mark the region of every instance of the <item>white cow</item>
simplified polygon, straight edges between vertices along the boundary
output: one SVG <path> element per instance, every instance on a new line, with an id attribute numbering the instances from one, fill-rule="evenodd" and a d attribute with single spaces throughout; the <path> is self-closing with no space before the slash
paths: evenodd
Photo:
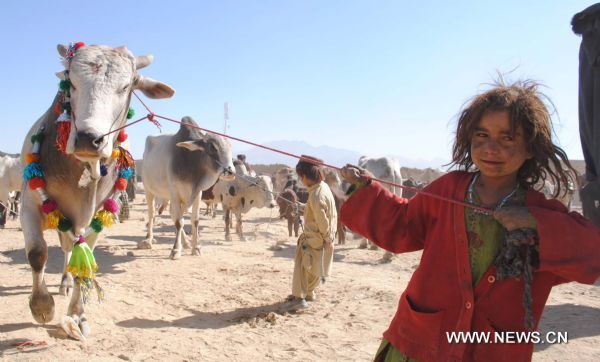
<path id="1" fill-rule="evenodd" d="M 95 214 L 113 192 L 118 175 L 116 161 L 110 156 L 118 144 L 117 133 L 106 135 L 109 131 L 124 126 L 133 90 L 139 89 L 149 98 L 169 98 L 175 93 L 168 85 L 139 75 L 138 70 L 147 66 L 153 61 L 151 55 L 136 57 L 125 47 L 114 48 L 106 46 L 77 44 L 73 47 L 58 45 L 58 52 L 63 58 L 64 70 L 57 74 L 61 79 L 70 81 L 65 86 L 71 98 L 64 98 L 65 93 L 59 91 L 46 112 L 31 128 L 25 139 L 21 154 L 23 164 L 27 154 L 36 151 L 30 140 L 32 136 L 42 132 L 44 137 L 39 149 L 39 166 L 43 172 L 46 185 L 45 194 L 56 202 L 60 211 L 72 222 L 72 228 L 67 232 L 59 232 L 61 247 L 65 255 L 64 264 L 68 263 L 75 240 L 85 233 Z M 54 300 L 45 283 L 44 270 L 48 256 L 47 244 L 42 235 L 47 216 L 41 211 L 42 193 L 23 187 L 21 221 L 27 257 L 33 273 L 33 286 L 29 304 L 33 317 L 37 322 L 45 324 L 51 322 L 54 316 Z M 80 283 L 76 282 L 66 316 L 62 319 L 69 327 L 65 329 L 72 337 L 83 340 L 90 330 L 84 311 Z M 70 119 L 71 128 L 64 153 L 57 148 L 57 105 L 68 100 L 72 111 Z M 71 274 L 64 271 L 59 292 L 65 296 L 74 283 Z M 93 251 L 98 233 L 92 232 L 85 236 L 85 241 Z M 107 174 L 101 178 L 100 163 L 105 163 Z"/>
<path id="2" fill-rule="evenodd" d="M 228 141 L 223 137 L 210 134 L 205 134 L 196 129 L 197 125 L 191 117 L 183 117 L 179 131 L 175 134 L 171 134 L 147 137 L 144 154 L 141 173 L 148 207 L 148 230 L 147 239 L 138 244 L 138 248 L 150 248 L 154 240 L 153 235 L 154 213 L 154 198 L 169 200 L 171 217 L 176 227 L 176 238 L 171 254 L 171 259 L 178 259 L 181 255 L 182 238 L 184 240 L 183 214 L 191 205 L 192 209 L 192 255 L 200 255 L 200 249 L 198 243 L 198 213 L 202 191 L 211 187 L 220 178 L 224 180 L 233 180 L 234 176 L 233 166 L 231 158 L 231 147 Z"/>
<path id="3" fill-rule="evenodd" d="M 358 166 L 363 168 L 371 172 L 375 178 L 401 185 L 403 180 L 401 175 L 400 168 L 395 160 L 387 157 L 375 158 L 370 158 L 366 156 L 361 156 L 358 161 Z M 381 183 L 381 185 L 396 195 L 402 197 L 402 188 L 397 187 Z M 383 261 L 390 261 L 393 255 L 392 253 L 386 251 L 383 257 Z M 360 248 L 366 248 L 370 242 L 367 239 L 361 238 Z M 376 250 L 377 246 L 371 243 L 371 249 Z"/>
<path id="4" fill-rule="evenodd" d="M 11 200 L 12 202 L 11 193 L 13 191 L 20 191 L 23 183 L 22 174 L 22 164 L 19 157 L 12 157 L 7 155 L 0 157 L 0 202 L 6 208 L 6 218 L 11 211 Z M 4 224 L 1 224 L 0 228 L 4 228 Z"/>
<path id="5" fill-rule="evenodd" d="M 230 231 L 231 217 L 231 213 L 236 214 L 236 232 L 239 236 L 241 240 L 245 240 L 242 228 L 242 214 L 248 212 L 252 207 L 260 208 L 265 207 L 274 208 L 276 205 L 273 193 L 273 186 L 270 177 L 262 175 L 254 177 L 247 175 L 237 174 L 236 180 L 227 182 L 219 180 L 213 189 L 213 193 L 217 201 L 222 203 L 225 219 L 225 236 L 226 240 L 231 240 Z"/>

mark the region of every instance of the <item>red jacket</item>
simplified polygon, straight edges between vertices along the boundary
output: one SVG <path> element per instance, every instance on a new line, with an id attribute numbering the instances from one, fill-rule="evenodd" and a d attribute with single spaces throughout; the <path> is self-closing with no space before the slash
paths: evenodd
<path id="1" fill-rule="evenodd" d="M 341 208 L 340 220 L 351 229 L 368 238 L 381 247 L 395 253 L 409 252 L 423 249 L 421 260 L 400 300 L 397 311 L 384 337 L 405 354 L 420 361 L 472 360 L 483 361 L 505 360 L 513 362 L 531 360 L 533 343 L 482 344 L 449 343 L 445 332 L 460 331 L 481 331 L 485 332 L 524 331 L 523 281 L 512 278 L 499 281 L 495 280 L 495 268 L 491 266 L 476 286 L 472 286 L 464 207 L 420 194 L 409 200 L 396 197 L 378 184 L 374 183 L 356 191 Z M 600 276 L 600 230 L 589 221 L 576 213 L 569 213 L 561 203 L 555 200 L 546 200 L 542 194 L 531 189 L 526 194 L 525 203 L 538 224 L 540 267 L 534 271 L 532 291 L 533 301 L 532 307 L 537 326 L 548 296 L 553 286 L 570 281 L 591 284 Z M 473 173 L 455 171 L 439 178 L 427 187 L 424 191 L 453 199 L 463 201 Z"/>

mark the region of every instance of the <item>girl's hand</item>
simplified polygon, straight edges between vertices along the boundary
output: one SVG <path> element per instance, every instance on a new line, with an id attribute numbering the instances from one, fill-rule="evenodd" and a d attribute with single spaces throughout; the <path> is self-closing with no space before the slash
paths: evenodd
<path id="1" fill-rule="evenodd" d="M 529 211 L 526 207 L 504 207 L 491 214 L 499 222 L 509 231 L 523 228 L 536 229 L 537 225 L 535 220 Z"/>
<path id="2" fill-rule="evenodd" d="M 352 184 L 365 184 L 374 177 L 370 172 L 358 166 L 348 164 L 340 170 L 341 177 L 348 182 Z"/>

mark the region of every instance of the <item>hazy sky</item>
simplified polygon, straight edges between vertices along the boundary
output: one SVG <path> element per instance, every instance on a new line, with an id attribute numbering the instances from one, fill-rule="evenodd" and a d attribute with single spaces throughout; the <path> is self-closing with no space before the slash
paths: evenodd
<path id="1" fill-rule="evenodd" d="M 559 143 L 573 159 L 582 159 L 578 130 L 578 56 L 580 40 L 570 29 L 571 17 L 595 1 L 347 1 L 169 1 L 85 1 L 20 1 L 3 2 L 0 14 L 0 34 L 3 49 L 0 61 L 4 86 L 0 88 L 0 151 L 19 152 L 27 130 L 49 106 L 57 89 L 58 80 L 53 73 L 62 69 L 55 44 L 81 40 L 89 44 L 126 45 L 135 55 L 154 54 L 155 62 L 141 73 L 171 85 L 177 92 L 171 100 L 148 100 L 155 113 L 178 119 L 190 114 L 202 127 L 223 131 L 223 102 L 229 102 L 230 125 L 229 134 L 259 142 L 278 140 L 302 140 L 313 144 L 344 148 L 371 155 L 396 154 L 409 158 L 448 159 L 453 138 L 456 114 L 464 103 L 493 80 L 497 71 L 510 73 L 508 79 L 531 78 L 543 82 L 558 111 L 555 127 Z M 151 124 L 142 124 L 129 129 L 134 157 L 141 158 L 145 136 L 159 132 Z M 177 125 L 164 123 L 163 132 L 176 132 Z M 131 103 L 139 115 L 144 113 L 142 106 L 135 100 Z M 234 142 L 235 151 L 248 147 Z"/>

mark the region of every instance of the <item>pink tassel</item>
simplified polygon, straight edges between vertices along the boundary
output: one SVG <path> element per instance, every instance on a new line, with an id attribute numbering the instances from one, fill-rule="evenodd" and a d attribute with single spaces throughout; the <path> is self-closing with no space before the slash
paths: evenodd
<path id="1" fill-rule="evenodd" d="M 118 204 L 115 200 L 108 198 L 104 203 L 104 208 L 105 210 L 114 214 L 118 212 L 119 208 Z"/>

